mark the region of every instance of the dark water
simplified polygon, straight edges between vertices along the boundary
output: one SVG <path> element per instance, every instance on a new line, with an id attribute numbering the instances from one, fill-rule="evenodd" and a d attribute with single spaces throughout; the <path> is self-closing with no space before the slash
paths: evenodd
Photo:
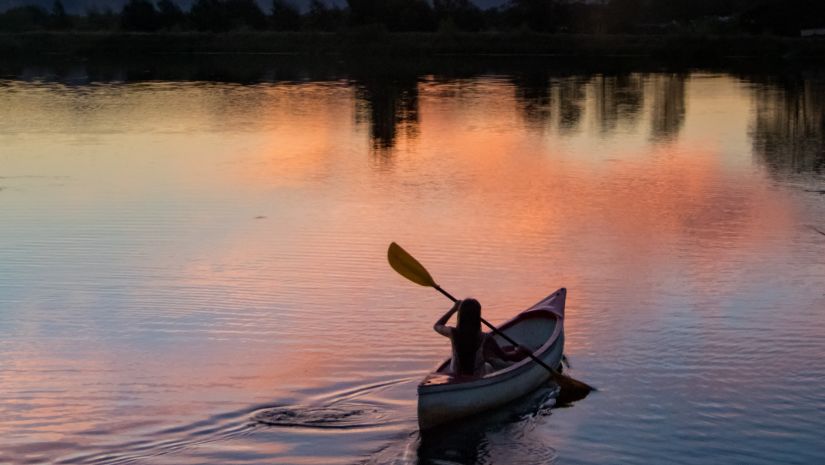
<path id="1" fill-rule="evenodd" d="M 825 220 L 825 74 L 815 70 L 695 70 L 557 63 L 354 63 L 213 57 L 198 64 L 0 66 L 0 396 L 0 463 L 127 464 L 385 464 L 389 463 L 572 464 L 813 464 L 825 461 L 825 317 Z M 388 242 L 396 240 L 421 259 L 451 293 L 479 297 L 489 320 L 499 323 L 559 287 L 568 287 L 566 350 L 573 363 L 572 374 L 599 387 L 601 391 L 570 407 L 556 408 L 551 385 L 510 408 L 421 437 L 416 429 L 415 386 L 447 353 L 448 345 L 430 327 L 449 305 L 440 295 L 402 280 L 384 262 Z"/>

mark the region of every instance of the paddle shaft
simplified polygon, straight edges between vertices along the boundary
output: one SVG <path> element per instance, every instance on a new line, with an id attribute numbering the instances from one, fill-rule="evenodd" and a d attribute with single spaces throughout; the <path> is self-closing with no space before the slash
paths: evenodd
<path id="1" fill-rule="evenodd" d="M 537 357 L 533 355 L 531 351 L 520 344 L 502 332 L 482 317 L 481 322 L 485 325 L 495 334 L 506 340 L 515 347 L 522 349 L 527 355 L 532 360 L 550 372 L 554 379 L 561 375 L 554 369 Z M 446 291 L 436 284 L 433 287 L 455 303 L 459 301 Z"/>

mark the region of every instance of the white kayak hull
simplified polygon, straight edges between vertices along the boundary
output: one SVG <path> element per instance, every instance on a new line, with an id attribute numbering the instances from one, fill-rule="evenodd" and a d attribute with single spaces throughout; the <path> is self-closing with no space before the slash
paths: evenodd
<path id="1" fill-rule="evenodd" d="M 501 370 L 479 377 L 453 377 L 448 373 L 450 359 L 440 365 L 438 369 L 427 376 L 418 387 L 418 416 L 420 430 L 428 429 L 502 406 L 532 392 L 548 380 L 550 376 L 546 369 L 534 362 L 528 357 Z M 535 356 L 551 367 L 558 369 L 561 363 L 564 342 L 563 325 L 566 290 L 562 288 L 499 327 L 501 331 L 532 351 Z M 504 346 L 509 344 L 496 335 L 497 342 Z"/>

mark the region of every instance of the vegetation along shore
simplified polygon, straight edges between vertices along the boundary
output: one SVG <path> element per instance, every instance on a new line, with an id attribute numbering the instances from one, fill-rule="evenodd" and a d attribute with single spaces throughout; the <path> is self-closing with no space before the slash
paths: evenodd
<path id="1" fill-rule="evenodd" d="M 91 57 L 127 54 L 196 54 L 221 53 L 316 54 L 397 54 L 401 55 L 476 54 L 506 54 L 581 56 L 649 56 L 674 60 L 712 60 L 733 57 L 757 57 L 761 59 L 820 59 L 825 57 L 825 2 L 806 0 L 717 1 L 703 0 L 612 0 L 601 2 L 553 0 L 511 0 L 484 10 L 469 0 L 348 0 L 345 4 L 313 0 L 301 8 L 283 0 L 273 0 L 265 5 L 254 0 L 196 0 L 185 10 L 173 0 L 127 0 L 118 11 L 93 9 L 74 11 L 58 0 L 49 9 L 35 4 L 0 11 L 0 56 L 19 58 L 58 55 Z"/>
<path id="2" fill-rule="evenodd" d="M 117 31 L 113 32 L 43 32 L 0 34 L 0 55 L 8 58 L 45 57 L 56 55 L 79 57 L 115 57 L 127 54 L 313 54 L 367 55 L 372 54 L 415 55 L 537 55 L 591 57 L 611 56 L 648 57 L 678 61 L 693 60 L 700 62 L 729 58 L 746 58 L 811 60 L 825 57 L 825 42 L 776 37 L 671 35 L 665 36 L 548 34 L 525 32 L 459 32 L 447 34 L 433 32 L 395 33 L 376 31 L 353 33 L 235 31 L 223 33 L 181 32 L 134 33 Z"/>

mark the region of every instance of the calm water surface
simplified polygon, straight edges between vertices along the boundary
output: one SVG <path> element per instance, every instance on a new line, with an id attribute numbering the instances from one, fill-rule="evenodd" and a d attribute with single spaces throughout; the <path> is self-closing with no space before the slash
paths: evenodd
<path id="1" fill-rule="evenodd" d="M 428 463 L 534 464 L 813 464 L 825 461 L 825 235 L 825 166 L 825 77 L 816 72 L 777 76 L 698 72 L 601 73 L 522 69 L 451 74 L 437 72 L 280 74 L 277 68 L 251 78 L 219 81 L 189 77 L 145 80 L 115 73 L 101 77 L 81 66 L 62 73 L 27 68 L 0 79 L 0 464 L 401 464 Z M 576 375 L 602 390 L 570 408 L 553 409 L 552 391 L 546 388 L 518 406 L 436 436 L 419 437 L 416 421 L 416 383 L 448 353 L 448 344 L 430 328 L 449 304 L 438 294 L 400 279 L 385 263 L 386 246 L 394 239 L 420 258 L 451 293 L 479 297 L 489 320 L 500 322 L 561 286 L 569 288 L 566 349 Z"/>

